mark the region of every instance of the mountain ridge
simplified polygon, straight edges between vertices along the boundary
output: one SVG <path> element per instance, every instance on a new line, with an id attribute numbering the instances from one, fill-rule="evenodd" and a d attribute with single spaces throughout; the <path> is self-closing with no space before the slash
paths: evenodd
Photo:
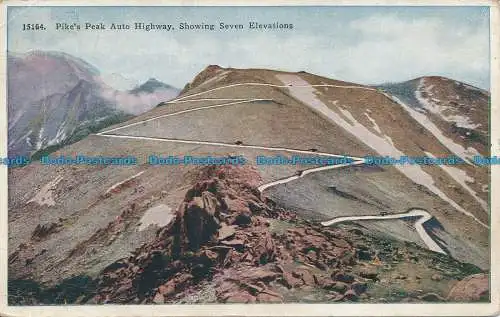
<path id="1" fill-rule="evenodd" d="M 166 99 L 174 97 L 178 91 L 166 85 L 152 87 L 147 91 L 138 91 L 134 93 L 116 91 L 101 81 L 99 69 L 79 58 L 63 52 L 47 51 L 31 51 L 24 54 L 8 55 L 8 107 L 9 155 L 32 155 L 39 151 L 46 152 L 47 148 L 59 147 L 76 141 L 88 134 L 108 125 L 123 121 L 156 105 L 155 98 Z"/>
<path id="2" fill-rule="evenodd" d="M 142 92 L 147 92 L 151 93 L 160 88 L 175 89 L 177 89 L 175 87 L 171 86 L 160 81 L 155 78 L 149 78 L 148 80 L 132 89 L 129 92 L 136 95 Z"/>
<path id="3" fill-rule="evenodd" d="M 50 169 L 36 162 L 22 168 L 9 171 L 9 278 L 26 279 L 52 287 L 72 278 L 87 276 L 94 293 L 85 293 L 85 301 L 123 303 L 179 302 L 192 291 L 220 290 L 208 302 L 296 301 L 304 296 L 302 285 L 314 287 L 311 301 L 350 300 L 377 302 L 384 298 L 394 301 L 445 301 L 452 286 L 470 274 L 489 274 L 488 210 L 483 209 L 488 197 L 489 169 L 468 164 L 452 166 L 366 165 L 363 156 L 462 156 L 467 159 L 476 152 L 485 154 L 480 145 L 451 134 L 444 122 L 446 111 L 438 123 L 429 110 L 421 112 L 391 94 L 373 87 L 351 84 L 306 73 L 211 68 L 197 75 L 177 98 L 125 122 L 111 126 L 57 151 L 55 155 L 82 153 L 92 156 L 136 155 L 140 162 L 134 166 L 59 166 Z M 168 156 L 246 157 L 246 166 L 150 165 L 146 157 L 152 154 Z M 358 164 L 319 167 L 310 164 L 256 165 L 257 156 L 277 156 L 346 156 L 354 158 Z M 431 220 L 418 226 L 412 218 L 363 221 L 362 217 L 399 214 L 412 208 L 425 210 Z M 481 106 L 484 97 L 459 86 L 442 86 L 430 91 L 444 101 L 451 87 Z M 241 289 L 228 280 L 226 274 L 238 276 L 244 281 L 272 293 L 265 296 L 257 289 Z M 433 253 L 422 240 L 419 230 L 426 230 L 446 254 Z M 355 221 L 328 227 L 319 223 L 347 216 L 359 217 Z M 404 287 L 405 296 L 389 295 Z M 247 280 L 241 272 L 252 272 L 252 277 Z M 418 288 L 439 295 L 420 294 Z M 199 290 L 192 282 L 202 280 Z M 485 120 L 478 111 L 476 120 Z M 410 90 L 412 97 L 419 89 Z M 357 272 L 363 267 L 370 272 Z"/>

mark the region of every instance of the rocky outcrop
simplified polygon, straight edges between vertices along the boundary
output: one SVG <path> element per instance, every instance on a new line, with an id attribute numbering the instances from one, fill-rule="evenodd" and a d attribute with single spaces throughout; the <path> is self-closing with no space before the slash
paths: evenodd
<path id="1" fill-rule="evenodd" d="M 385 289 L 388 276 L 395 276 L 399 281 L 412 279 L 398 271 L 391 272 L 399 263 L 408 260 L 405 265 L 419 263 L 427 270 L 433 270 L 427 279 L 435 283 L 448 283 L 451 273 L 458 277 L 459 272 L 436 270 L 429 265 L 441 260 L 432 255 L 427 260 L 422 253 L 407 250 L 408 246 L 365 236 L 366 232 L 358 228 L 328 228 L 296 218 L 295 214 L 280 207 L 255 189 L 261 179 L 256 170 L 250 167 L 219 166 L 202 168 L 193 178 L 193 185 L 186 193 L 176 212 L 175 220 L 158 230 L 154 239 L 144 244 L 128 257 L 115 262 L 102 271 L 92 283 L 95 287 L 90 295 L 86 293 L 81 302 L 92 303 L 160 304 L 181 302 L 195 294 L 204 293 L 209 289 L 213 290 L 209 300 L 197 297 L 196 303 L 214 302 L 229 303 L 273 303 L 301 301 L 306 293 L 309 302 L 373 301 L 379 289 Z M 449 300 L 464 298 L 479 298 L 485 296 L 479 287 L 487 287 L 487 280 L 481 285 L 482 278 L 475 276 L 459 282 L 449 295 Z M 442 293 L 431 293 L 398 291 L 397 295 L 391 295 L 389 300 L 427 302 L 446 301 Z M 27 259 L 26 267 L 37 255 L 31 245 L 23 245 L 8 259 L 12 263 L 17 258 Z M 106 240 L 121 230 L 124 222 L 118 219 L 104 230 Z M 442 262 L 440 267 L 459 268 L 459 263 Z M 470 272 L 471 266 L 464 266 L 462 270 Z M 85 250 L 88 246 L 82 245 L 78 250 Z"/>
<path id="2" fill-rule="evenodd" d="M 180 95 L 181 95 L 187 91 L 198 86 L 202 83 L 206 81 L 215 76 L 223 70 L 224 69 L 217 65 L 209 65 L 201 72 L 195 77 L 191 83 L 188 83 L 180 93 Z"/>
<path id="3" fill-rule="evenodd" d="M 490 293 L 489 292 L 489 279 L 488 275 L 480 273 L 468 276 L 463 279 L 455 284 L 451 290 L 449 294 L 447 299 L 450 301 L 458 301 L 462 302 L 477 301 L 489 300 Z"/>
<path id="4" fill-rule="evenodd" d="M 140 248 L 130 258 L 119 261 L 103 272 L 99 278 L 98 292 L 92 302 L 121 303 L 129 302 L 164 303 L 171 302 L 196 288 L 200 280 L 210 281 L 215 285 L 217 301 L 231 303 L 284 302 L 283 290 L 305 287 L 316 288 L 328 294 L 332 300 L 357 300 L 367 289 L 365 278 L 347 272 L 347 266 L 354 261 L 355 250 L 340 231 L 321 228 L 311 224 L 298 222 L 294 214 L 278 207 L 270 200 L 261 196 L 254 186 L 258 184 L 259 177 L 256 170 L 248 167 L 240 168 L 226 166 L 205 168 L 196 179 L 200 179 L 186 194 L 176 213 L 176 219 L 173 224 L 159 230 L 156 240 Z M 273 219 L 294 223 L 293 227 L 281 233 L 273 232 L 269 221 Z"/>
<path id="5" fill-rule="evenodd" d="M 56 232 L 59 231 L 62 226 L 61 222 L 56 223 L 54 222 L 49 222 L 51 223 L 46 223 L 42 225 L 37 225 L 32 234 L 32 240 L 39 241 L 43 240 L 44 239 L 51 234 Z"/>

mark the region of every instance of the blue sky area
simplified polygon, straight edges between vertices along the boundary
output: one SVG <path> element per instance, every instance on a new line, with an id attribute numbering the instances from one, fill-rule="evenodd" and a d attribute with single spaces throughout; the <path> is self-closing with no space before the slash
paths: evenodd
<path id="1" fill-rule="evenodd" d="M 22 53 L 32 50 L 50 50 L 61 51 L 80 57 L 98 68 L 106 81 L 118 88 L 124 89 L 153 77 L 172 85 L 181 88 L 210 63 L 225 67 L 248 68 L 253 67 L 295 71 L 302 70 L 332 78 L 365 84 L 373 84 L 402 81 L 425 75 L 442 75 L 489 90 L 489 8 L 484 7 L 220 7 L 10 7 L 8 14 L 8 51 Z M 177 30 L 173 32 L 157 31 L 55 31 L 55 23 L 123 23 L 146 22 L 172 24 L 177 28 L 180 22 L 213 24 L 226 23 L 241 23 L 247 26 L 250 21 L 265 23 L 293 23 L 293 30 L 280 30 L 208 31 L 190 32 Z M 21 31 L 23 23 L 45 23 L 49 30 L 42 32 Z"/>

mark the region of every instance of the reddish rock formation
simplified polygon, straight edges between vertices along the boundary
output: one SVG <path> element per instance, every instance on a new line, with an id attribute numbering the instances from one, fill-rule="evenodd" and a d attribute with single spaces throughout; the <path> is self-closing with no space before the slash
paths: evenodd
<path id="1" fill-rule="evenodd" d="M 449 294 L 447 299 L 451 301 L 461 301 L 459 302 L 478 301 L 484 299 L 488 300 L 489 296 L 489 279 L 488 275 L 481 273 L 468 276 L 454 285 Z"/>
<path id="2" fill-rule="evenodd" d="M 354 259 L 355 250 L 340 231 L 321 228 L 312 224 L 296 222 L 294 214 L 276 206 L 270 199 L 262 198 L 256 187 L 261 180 L 255 169 L 248 167 L 221 166 L 205 168 L 194 178 L 198 180 L 187 192 L 177 211 L 175 222 L 159 231 L 156 239 L 140 248 L 130 257 L 117 262 L 114 266 L 103 272 L 99 279 L 98 294 L 94 299 L 95 303 L 107 297 L 107 302 L 127 303 L 132 301 L 150 303 L 168 303 L 197 287 L 201 279 L 215 284 L 217 301 L 231 303 L 280 302 L 284 300 L 279 287 L 292 289 L 304 287 L 317 288 L 330 293 L 332 300 L 356 300 L 366 289 L 363 278 L 341 271 L 342 266 Z M 273 233 L 270 228 L 269 219 L 278 219 L 292 223 L 294 227 L 282 233 Z"/>

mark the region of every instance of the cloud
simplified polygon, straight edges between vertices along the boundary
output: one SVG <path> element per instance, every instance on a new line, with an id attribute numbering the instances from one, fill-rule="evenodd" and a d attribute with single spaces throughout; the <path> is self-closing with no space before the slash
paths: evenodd
<path id="1" fill-rule="evenodd" d="M 162 102 L 170 100 L 174 98 L 178 95 L 178 91 L 171 89 L 165 89 L 157 90 L 151 93 L 142 92 L 138 94 L 133 94 L 126 91 L 118 91 L 111 88 L 104 88 L 101 92 L 102 97 L 112 102 L 117 105 L 119 109 L 129 113 L 137 115 L 137 114 L 144 113 Z"/>
<path id="2" fill-rule="evenodd" d="M 372 14 L 350 19 L 345 23 L 334 23 L 327 17 L 317 17 L 317 23 L 324 25 L 324 31 L 318 32 L 306 25 L 291 32 L 253 32 L 249 31 L 236 33 L 210 32 L 195 33 L 191 32 L 128 31 L 120 34 L 112 31 L 94 32 L 48 32 L 33 37 L 19 31 L 9 35 L 9 49 L 21 52 L 32 49 L 43 49 L 60 50 L 82 58 L 94 65 L 105 74 L 120 74 L 139 83 L 153 77 L 180 88 L 209 64 L 246 68 L 254 67 L 296 71 L 303 70 L 332 78 L 366 84 L 402 81 L 425 75 L 440 75 L 467 82 L 482 88 L 489 89 L 489 39 L 487 18 L 471 23 L 462 23 L 460 19 L 451 20 L 439 15 L 427 16 L 423 14 L 415 14 L 410 18 L 394 14 Z M 39 20 L 45 20 L 52 25 L 62 15 L 44 11 Z M 34 18 L 25 14 L 8 28 L 19 27 L 20 22 Z"/>
<path id="3" fill-rule="evenodd" d="M 370 82 L 374 83 L 386 80 L 398 81 L 406 78 L 432 74 L 439 74 L 448 75 L 457 79 L 484 85 L 489 73 L 489 44 L 488 26 L 484 24 L 475 26 L 465 25 L 460 26 L 448 24 L 441 20 L 434 18 L 421 18 L 409 21 L 393 16 L 376 15 L 367 19 L 350 22 L 350 28 L 358 32 L 358 43 L 349 48 L 349 51 L 343 50 L 340 57 L 346 61 L 350 60 L 345 70 L 345 76 L 356 79 L 365 83 Z"/>
<path id="4" fill-rule="evenodd" d="M 341 45 L 336 45 L 336 39 L 320 35 L 296 36 L 283 39 L 279 42 L 267 36 L 260 36 L 249 39 L 241 39 L 234 41 L 228 46 L 234 58 L 229 57 L 229 62 L 246 66 L 257 65 L 295 71 L 304 70 L 334 78 L 367 84 L 374 84 L 392 81 L 402 81 L 425 75 L 440 74 L 484 87 L 488 85 L 489 62 L 488 29 L 486 25 L 464 26 L 449 25 L 438 19 L 422 19 L 407 21 L 396 16 L 378 15 L 369 18 L 352 21 L 345 29 L 345 36 L 355 37 L 355 41 Z"/>

